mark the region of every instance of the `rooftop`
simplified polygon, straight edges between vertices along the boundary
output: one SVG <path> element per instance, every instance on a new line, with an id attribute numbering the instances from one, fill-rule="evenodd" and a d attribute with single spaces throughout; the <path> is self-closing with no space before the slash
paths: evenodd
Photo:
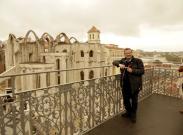
<path id="1" fill-rule="evenodd" d="M 100 32 L 94 25 L 88 32 L 88 33 L 95 32 L 99 32 L 100 34 Z"/>

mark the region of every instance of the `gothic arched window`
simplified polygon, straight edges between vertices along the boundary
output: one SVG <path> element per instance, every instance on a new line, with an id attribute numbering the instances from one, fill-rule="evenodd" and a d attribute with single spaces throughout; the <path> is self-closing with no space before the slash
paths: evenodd
<path id="1" fill-rule="evenodd" d="M 89 73 L 89 79 L 93 79 L 94 77 L 94 71 L 92 69 Z"/>
<path id="2" fill-rule="evenodd" d="M 57 70 L 61 69 L 60 68 L 60 59 L 57 59 L 56 62 Z"/>
<path id="3" fill-rule="evenodd" d="M 89 57 L 93 57 L 93 52 L 94 51 L 90 50 L 89 55 Z"/>
<path id="4" fill-rule="evenodd" d="M 44 55 L 43 58 L 43 63 L 46 63 L 46 59 Z"/>
<path id="5" fill-rule="evenodd" d="M 82 49 L 81 51 L 80 54 L 81 52 L 81 57 L 84 57 L 84 51 Z"/>
<path id="6" fill-rule="evenodd" d="M 81 70 L 80 75 L 81 80 L 84 80 L 84 72 L 82 71 Z"/>

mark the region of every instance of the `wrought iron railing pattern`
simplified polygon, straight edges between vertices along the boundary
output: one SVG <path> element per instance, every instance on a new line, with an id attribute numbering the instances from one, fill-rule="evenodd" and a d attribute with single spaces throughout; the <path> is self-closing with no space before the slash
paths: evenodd
<path id="1" fill-rule="evenodd" d="M 181 79 L 183 78 L 183 74 L 178 72 L 176 69 L 167 69 L 157 68 L 153 70 L 153 74 L 152 78 L 153 82 L 152 85 L 153 83 L 153 93 L 156 93 L 165 95 L 169 96 L 178 97 L 178 98 L 180 97 L 179 92 L 179 88 L 178 88 L 180 84 L 178 83 L 181 83 L 180 80 Z"/>
<path id="2" fill-rule="evenodd" d="M 0 96 L 0 134 L 3 135 L 69 135 L 73 135 L 82 134 L 87 131 L 93 128 L 120 113 L 124 108 L 122 104 L 123 100 L 121 95 L 120 80 L 120 75 L 114 75 L 110 76 L 106 76 L 89 80 L 80 81 L 66 84 L 56 85 L 22 92 L 18 92 L 14 91 L 10 102 L 5 102 L 7 99 L 7 95 Z M 149 96 L 153 93 L 163 94 L 165 95 L 179 97 L 178 89 L 174 87 L 175 82 L 182 76 L 175 70 L 171 69 L 156 69 L 152 68 L 150 69 L 146 69 L 145 74 L 143 77 L 143 89 L 140 93 L 140 100 L 141 100 Z M 10 76 L 13 82 L 15 81 L 16 75 Z M 15 85 L 11 88 L 14 89 Z"/>

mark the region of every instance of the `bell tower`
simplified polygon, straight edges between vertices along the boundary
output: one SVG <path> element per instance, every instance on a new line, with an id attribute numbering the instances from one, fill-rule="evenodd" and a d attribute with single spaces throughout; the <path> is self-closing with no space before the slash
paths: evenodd
<path id="1" fill-rule="evenodd" d="M 100 45 L 100 32 L 94 25 L 88 32 L 88 43 L 99 43 Z"/>

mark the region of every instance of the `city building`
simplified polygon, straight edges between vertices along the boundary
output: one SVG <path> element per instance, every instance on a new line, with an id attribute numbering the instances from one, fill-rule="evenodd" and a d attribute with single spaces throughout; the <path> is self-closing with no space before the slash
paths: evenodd
<path id="1" fill-rule="evenodd" d="M 0 41 L 0 73 L 4 72 L 5 70 L 5 53 L 4 46 L 3 42 Z"/>
<path id="2" fill-rule="evenodd" d="M 39 38 L 34 31 L 31 30 L 26 33 L 25 37 L 16 38 L 16 35 L 10 34 L 5 46 L 5 63 L 6 71 L 0 75 L 21 74 L 37 72 L 59 71 L 60 72 L 44 73 L 37 74 L 34 76 L 29 76 L 27 75 L 16 78 L 16 90 L 19 91 L 26 90 L 30 90 L 42 87 L 46 87 L 50 85 L 54 85 L 67 83 L 80 80 L 84 80 L 88 79 L 97 78 L 110 75 L 115 74 L 120 71 L 115 68 L 116 67 L 102 69 L 98 68 L 94 68 L 91 70 L 83 68 L 92 67 L 99 67 L 107 65 L 111 65 L 112 61 L 116 59 L 120 59 L 123 55 L 123 49 L 113 44 L 100 44 L 100 32 L 94 25 L 88 32 L 88 40 L 85 42 L 79 42 L 76 38 L 72 37 L 69 38 L 65 33 L 61 33 L 57 35 L 55 39 L 47 33 L 45 33 Z M 7 81 L 8 87 L 11 87 L 11 80 L 1 79 L 0 78 L 0 82 Z M 64 71 L 67 69 L 79 69 L 81 70 Z M 34 40 L 33 39 L 31 35 L 32 33 Z"/>

